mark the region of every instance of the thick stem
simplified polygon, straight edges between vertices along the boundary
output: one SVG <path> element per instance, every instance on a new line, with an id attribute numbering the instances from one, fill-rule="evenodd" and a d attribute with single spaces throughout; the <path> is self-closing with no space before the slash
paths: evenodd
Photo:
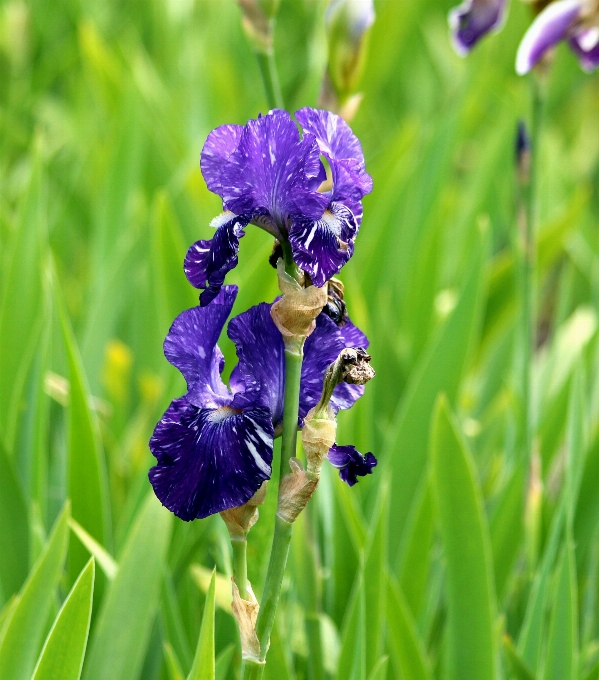
<path id="1" fill-rule="evenodd" d="M 267 52 L 256 51 L 256 55 L 265 90 L 268 105 L 269 109 L 279 108 L 283 110 L 284 104 L 277 71 L 274 53 L 274 49 L 270 48 Z M 271 30 L 274 32 L 274 22 Z"/>
<path id="2" fill-rule="evenodd" d="M 264 673 L 265 663 L 259 663 L 248 660 L 244 660 L 242 667 L 242 676 L 243 680 L 262 680 Z"/>
<path id="3" fill-rule="evenodd" d="M 275 526 L 273 542 L 264 591 L 256 626 L 257 635 L 260 642 L 261 654 L 261 660 L 265 659 L 268 648 L 271 633 L 279 600 L 283 577 L 287 561 L 292 533 L 293 525 L 286 522 L 277 516 Z"/>
<path id="4" fill-rule="evenodd" d="M 281 478 L 290 471 L 288 460 L 296 455 L 297 429 L 299 410 L 299 395 L 303 356 L 303 342 L 285 349 L 285 379 L 284 412 L 281 453 L 281 461 L 280 474 Z"/>
<path id="5" fill-rule="evenodd" d="M 233 552 L 233 571 L 235 582 L 239 590 L 240 597 L 245 600 L 249 600 L 247 589 L 247 541 L 244 539 L 231 539 L 231 543 Z"/>

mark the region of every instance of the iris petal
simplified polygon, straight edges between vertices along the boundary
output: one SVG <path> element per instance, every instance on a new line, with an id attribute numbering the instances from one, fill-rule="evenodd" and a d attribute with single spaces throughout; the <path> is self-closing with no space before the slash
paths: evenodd
<path id="1" fill-rule="evenodd" d="M 339 470 L 340 478 L 350 486 L 355 485 L 358 481 L 358 477 L 372 474 L 374 468 L 378 462 L 375 456 L 370 452 L 363 456 L 355 447 L 350 445 L 342 446 L 335 444 L 329 451 L 327 457 L 331 464 Z"/>
<path id="2" fill-rule="evenodd" d="M 239 239 L 245 235 L 244 230 L 252 216 L 247 214 L 239 215 L 226 211 L 212 221 L 211 225 L 217 228 L 216 233 L 212 239 L 196 241 L 189 249 L 184 260 L 184 271 L 190 283 L 197 288 L 204 289 L 200 297 L 200 302 L 202 306 L 208 305 L 218 294 L 222 286 L 227 273 L 238 264 Z"/>
<path id="3" fill-rule="evenodd" d="M 599 29 L 595 27 L 577 33 L 572 36 L 569 42 L 571 48 L 578 58 L 581 66 L 586 72 L 591 72 L 595 70 L 599 67 Z"/>
<path id="4" fill-rule="evenodd" d="M 352 211 L 341 203 L 333 202 L 328 208 L 320 219 L 314 221 L 298 216 L 294 218 L 289 238 L 295 262 L 305 271 L 309 274 L 312 281 L 316 286 L 321 287 L 345 265 L 353 255 L 354 240 L 358 230 L 358 225 Z"/>
<path id="5" fill-rule="evenodd" d="M 227 165 L 229 157 L 237 149 L 243 128 L 242 126 L 226 124 L 218 127 L 209 134 L 202 150 L 200 164 L 202 173 L 209 190 L 219 195 L 222 193 L 222 174 Z"/>
<path id="6" fill-rule="evenodd" d="M 454 47 L 460 56 L 466 56 L 478 42 L 482 38 L 490 31 L 497 31 L 502 26 L 506 12 L 507 0 L 466 0 L 460 6 L 452 9 L 449 15 L 449 21 Z"/>
<path id="7" fill-rule="evenodd" d="M 583 7 L 583 0 L 558 0 L 549 4 L 537 17 L 524 36 L 518 49 L 516 61 L 516 70 L 519 75 L 527 73 L 539 62 L 548 50 L 567 37 L 570 30 L 578 18 Z"/>
<path id="8" fill-rule="evenodd" d="M 220 378 L 224 363 L 223 356 L 217 345 L 217 341 L 230 313 L 237 294 L 237 286 L 225 286 L 210 306 L 193 308 L 182 313 L 174 321 L 164 342 L 164 353 L 169 362 L 181 371 L 186 380 L 188 389 L 188 400 L 197 407 L 204 408 L 221 406 L 231 401 L 232 397 Z"/>
<path id="9" fill-rule="evenodd" d="M 225 208 L 236 213 L 269 213 L 277 223 L 282 224 L 290 213 L 297 213 L 316 219 L 321 215 L 328 201 L 326 197 L 320 194 L 316 190 L 325 177 L 324 168 L 320 160 L 318 146 L 313 135 L 305 135 L 301 139 L 296 125 L 286 111 L 272 110 L 268 115 L 249 121 L 243 129 L 237 147 L 220 169 L 218 176 L 218 194 L 222 197 Z"/>
<path id="10" fill-rule="evenodd" d="M 269 409 L 258 406 L 240 412 L 227 406 L 216 409 L 199 409 L 183 397 L 173 401 L 156 427 L 150 442 L 150 448 L 158 463 L 149 471 L 149 479 L 159 500 L 177 516 L 186 521 L 204 517 L 246 503 L 271 474 L 273 431 Z"/>
<path id="11" fill-rule="evenodd" d="M 236 390 L 259 394 L 260 402 L 269 408 L 272 414 L 272 420 L 276 424 L 282 420 L 283 414 L 284 384 L 284 370 L 285 366 L 284 349 L 282 338 L 271 317 L 270 312 L 271 304 L 261 303 L 232 319 L 228 327 L 228 336 L 235 343 L 239 362 L 232 373 L 230 383 Z"/>

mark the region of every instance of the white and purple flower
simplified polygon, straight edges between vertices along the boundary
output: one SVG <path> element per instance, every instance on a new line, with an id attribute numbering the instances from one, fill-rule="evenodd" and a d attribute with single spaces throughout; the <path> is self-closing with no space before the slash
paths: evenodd
<path id="1" fill-rule="evenodd" d="M 210 305 L 186 310 L 175 320 L 164 343 L 165 357 L 185 376 L 188 394 L 173 401 L 157 425 L 150 441 L 150 449 L 158 461 L 148 474 L 158 499 L 176 515 L 186 521 L 207 516 L 246 503 L 270 476 L 275 430 L 283 418 L 284 372 L 284 343 L 270 315 L 270 304 L 262 303 L 232 319 L 228 326 L 228 336 L 236 345 L 238 363 L 230 376 L 230 389 L 220 379 L 225 360 L 216 342 L 230 313 L 237 294 L 236 286 L 223 286 Z M 364 334 L 348 320 L 339 326 L 325 314 L 319 314 L 314 332 L 306 340 L 300 392 L 300 427 L 309 410 L 314 407 L 320 398 L 325 370 L 345 346 L 367 346 L 368 342 Z M 357 477 L 371 473 L 377 459 L 370 453 L 363 457 L 354 447 L 334 445 L 329 454 L 330 462 L 340 470 L 340 477 L 351 486 L 357 482 Z M 336 387 L 331 402 L 334 411 L 350 408 L 363 393 L 364 387 L 342 383 Z"/>
<path id="2" fill-rule="evenodd" d="M 522 75 L 530 71 L 543 57 L 548 51 L 562 41 L 567 41 L 570 47 L 577 57 L 581 66 L 585 71 L 590 72 L 599 67 L 599 3 L 595 0 L 557 0 L 548 5 L 536 18 L 521 42 L 517 53 L 516 68 L 517 73 Z"/>
<path id="3" fill-rule="evenodd" d="M 503 24 L 506 14 L 507 0 L 466 0 L 461 5 L 451 10 L 449 14 L 449 21 L 453 44 L 459 55 L 464 56 L 469 53 L 479 40 L 492 31 L 498 31 Z"/>
<path id="4" fill-rule="evenodd" d="M 289 242 L 295 262 L 307 272 L 314 284 L 321 287 L 350 259 L 362 217 L 362 198 L 372 190 L 372 180 L 366 172 L 361 145 L 347 124 L 338 116 L 327 111 L 304 108 L 295 114 L 303 130 L 303 136 L 287 111 L 275 110 L 248 122 L 245 126 L 223 125 L 210 132 L 201 154 L 201 169 L 208 188 L 222 198 L 224 212 L 211 223 L 217 230 L 213 239 L 197 241 L 188 251 L 184 266 L 189 282 L 202 290 L 200 305 L 209 304 L 217 295 L 228 272 L 237 265 L 239 241 L 250 222 L 265 229 L 281 242 Z M 326 158 L 331 170 L 332 189 L 324 192 L 320 190 L 327 177 L 321 155 Z"/>

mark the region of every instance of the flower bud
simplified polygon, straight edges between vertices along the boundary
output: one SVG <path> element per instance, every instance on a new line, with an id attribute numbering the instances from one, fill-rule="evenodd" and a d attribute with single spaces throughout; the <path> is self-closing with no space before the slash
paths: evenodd
<path id="1" fill-rule="evenodd" d="M 232 580 L 232 588 L 233 594 L 232 611 L 238 623 L 242 649 L 242 659 L 250 659 L 255 663 L 260 662 L 260 644 L 255 628 L 259 610 L 259 605 L 249 583 L 247 588 L 249 600 L 242 599 L 238 588 L 233 578 Z"/>
<path id="2" fill-rule="evenodd" d="M 231 540 L 245 540 L 249 531 L 259 518 L 258 506 L 264 503 L 267 490 L 267 482 L 264 482 L 260 488 L 248 502 L 243 505 L 223 511 L 220 514 L 227 527 Z"/>
<path id="3" fill-rule="evenodd" d="M 289 524 L 293 523 L 306 506 L 315 491 L 320 478 L 309 471 L 305 471 L 297 458 L 290 458 L 289 463 L 292 472 L 284 476 L 280 483 L 278 508 L 277 513 L 278 517 Z"/>
<path id="4" fill-rule="evenodd" d="M 316 408 L 311 409 L 306 416 L 302 433 L 302 442 L 308 466 L 308 472 L 319 475 L 323 462 L 332 446 L 335 445 L 337 425 L 334 414 L 330 406 L 328 406 L 327 418 L 314 418 Z"/>
<path id="5" fill-rule="evenodd" d="M 243 28 L 250 42 L 255 50 L 260 53 L 266 54 L 270 53 L 272 49 L 273 39 L 272 27 L 270 19 L 271 15 L 266 11 L 264 6 L 271 10 L 271 5 L 275 6 L 275 12 L 278 5 L 277 0 L 270 0 L 272 2 L 256 0 L 237 0 L 243 14 Z"/>
<path id="6" fill-rule="evenodd" d="M 367 36 L 375 18 L 373 0 L 332 0 L 327 10 L 325 19 L 328 42 L 329 55 L 328 74 L 333 87 L 341 104 L 343 104 L 358 84 L 364 67 L 367 48 Z"/>
<path id="7" fill-rule="evenodd" d="M 327 303 L 327 289 L 324 285 L 321 289 L 313 285 L 303 289 L 296 280 L 285 272 L 282 260 L 279 260 L 278 267 L 279 286 L 284 295 L 271 306 L 271 315 L 275 324 L 283 336 L 285 341 L 299 339 L 307 336 L 315 329 L 315 319 Z"/>

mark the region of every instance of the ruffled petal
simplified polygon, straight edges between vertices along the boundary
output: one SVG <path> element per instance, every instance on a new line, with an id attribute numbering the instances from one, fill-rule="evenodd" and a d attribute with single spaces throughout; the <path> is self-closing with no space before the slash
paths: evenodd
<path id="1" fill-rule="evenodd" d="M 453 44 L 455 49 L 459 55 L 464 56 L 469 53 L 479 40 L 491 31 L 496 31 L 501 28 L 506 14 L 507 0 L 467 0 L 449 12 L 449 21 Z"/>
<path id="2" fill-rule="evenodd" d="M 228 327 L 228 336 L 235 343 L 239 362 L 231 376 L 231 384 L 234 390 L 255 394 L 262 404 L 270 409 L 274 424 L 280 423 L 283 416 L 285 358 L 282 337 L 271 318 L 270 311 L 271 305 L 264 303 L 253 307 L 231 320 Z"/>
<path id="3" fill-rule="evenodd" d="M 306 339 L 302 369 L 300 396 L 300 417 L 304 418 L 310 409 L 317 405 L 322 393 L 324 374 L 328 366 L 337 359 L 338 355 L 346 346 L 357 346 L 349 342 L 345 338 L 358 339 L 362 342 L 358 346 L 365 347 L 369 344 L 366 336 L 349 321 L 344 325 L 342 329 L 338 328 L 334 321 L 324 314 L 320 314 L 316 320 L 316 327 L 313 333 Z M 335 388 L 330 403 L 334 411 L 349 409 L 364 394 L 364 386 L 341 383 Z"/>
<path id="4" fill-rule="evenodd" d="M 583 70 L 590 73 L 599 67 L 599 27 L 592 27 L 576 32 L 569 41 L 569 45 L 577 57 Z"/>
<path id="5" fill-rule="evenodd" d="M 198 408 L 212 408 L 221 406 L 230 402 L 232 398 L 220 377 L 224 364 L 223 356 L 217 345 L 217 341 L 230 313 L 237 294 L 237 286 L 225 286 L 209 307 L 196 307 L 185 311 L 175 319 L 164 342 L 164 352 L 168 361 L 180 370 L 186 380 L 188 389 L 187 399 Z"/>
<path id="6" fill-rule="evenodd" d="M 204 289 L 200 297 L 201 306 L 207 306 L 218 294 L 223 284 L 227 273 L 238 265 L 239 239 L 245 235 L 244 229 L 251 219 L 251 215 L 236 215 L 229 211 L 225 211 L 211 222 L 211 226 L 217 229 L 216 233 L 212 239 L 196 241 L 189 249 L 184 260 L 184 270 L 187 278 L 194 287 Z"/>
<path id="7" fill-rule="evenodd" d="M 548 50 L 567 37 L 570 30 L 578 19 L 583 8 L 583 0 L 558 0 L 549 4 L 536 18 L 524 36 L 518 49 L 516 61 L 516 70 L 519 75 L 523 75 L 529 72 L 541 59 Z"/>
<path id="8" fill-rule="evenodd" d="M 222 195 L 222 173 L 228 162 L 229 157 L 237 148 L 243 130 L 243 126 L 226 124 L 218 127 L 209 134 L 202 150 L 200 164 L 201 170 L 209 190 L 219 195 Z"/>
<path id="9" fill-rule="evenodd" d="M 235 410 L 227 406 L 216 409 L 203 409 L 195 407 L 184 397 L 173 401 L 156 427 L 150 442 L 150 448 L 158 463 L 149 471 L 149 478 L 157 496 L 164 506 L 186 522 L 245 504 L 266 480 L 270 478 L 273 446 L 273 431 L 269 410 L 259 406 L 242 411 Z"/>
<path id="10" fill-rule="evenodd" d="M 358 225 L 351 210 L 341 203 L 330 203 L 330 205 L 321 218 L 315 221 L 298 216 L 294 216 L 289 238 L 295 262 L 305 271 L 309 274 L 314 285 L 321 287 L 345 265 L 353 255 L 354 245 L 354 240 L 358 230 Z"/>
<path id="11" fill-rule="evenodd" d="M 332 201 L 348 201 L 358 202 L 367 194 L 372 191 L 372 179 L 365 169 L 364 156 L 360 142 L 347 123 L 338 115 L 325 110 L 319 110 L 305 107 L 297 111 L 295 115 L 305 132 L 311 132 L 316 138 L 321 152 L 328 160 L 332 169 L 333 189 L 331 195 Z"/>
<path id="12" fill-rule="evenodd" d="M 342 446 L 335 444 L 329 451 L 327 457 L 331 464 L 339 470 L 340 478 L 351 487 L 357 483 L 359 476 L 364 476 L 373 472 L 373 468 L 377 465 L 377 458 L 370 452 L 363 456 L 355 447 L 350 445 Z"/>
<path id="13" fill-rule="evenodd" d="M 218 193 L 223 199 L 225 208 L 238 214 L 268 212 L 277 223 L 282 224 L 290 213 L 300 214 L 316 219 L 321 215 L 328 201 L 317 189 L 325 177 L 324 168 L 320 160 L 318 146 L 313 135 L 306 135 L 301 139 L 296 125 L 286 111 L 274 110 L 267 115 L 248 122 L 242 132 L 237 149 L 230 155 L 219 176 L 220 186 Z"/>

